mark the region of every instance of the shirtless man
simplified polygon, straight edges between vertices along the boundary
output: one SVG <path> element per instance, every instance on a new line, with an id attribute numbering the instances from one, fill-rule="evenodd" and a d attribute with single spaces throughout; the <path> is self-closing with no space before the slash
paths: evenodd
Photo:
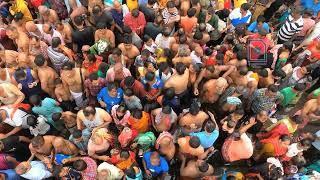
<path id="1" fill-rule="evenodd" d="M 61 34 L 63 39 L 66 45 L 67 44 L 71 44 L 72 42 L 72 29 L 70 25 L 70 24 L 67 23 L 57 22 L 55 26 L 56 26 L 56 30 Z"/>
<path id="2" fill-rule="evenodd" d="M 220 77 L 226 78 L 234 71 L 236 70 L 236 67 L 232 66 L 222 65 L 210 65 L 203 69 L 202 69 L 194 85 L 194 93 L 195 95 L 199 95 L 198 85 L 199 85 L 203 78 L 208 79 L 218 79 L 220 76 L 221 72 L 226 72 Z"/>
<path id="3" fill-rule="evenodd" d="M 28 54 L 23 52 L 24 53 L 19 53 L 17 60 L 18 64 L 18 67 L 22 68 L 26 68 L 30 67 L 30 68 L 34 66 L 34 64 L 29 57 Z"/>
<path id="4" fill-rule="evenodd" d="M 227 80 L 221 77 L 222 78 L 208 80 L 203 86 L 201 94 L 201 98 L 203 102 L 210 103 L 215 103 L 223 93 L 228 86 Z"/>
<path id="5" fill-rule="evenodd" d="M 192 64 L 192 59 L 190 55 L 190 52 L 186 51 L 188 50 L 182 49 L 184 50 L 180 50 L 175 58 L 172 59 L 173 64 L 176 65 L 178 63 L 182 63 L 186 65 L 186 66 L 190 66 L 191 62 Z"/>
<path id="6" fill-rule="evenodd" d="M 123 43 L 119 44 L 118 47 L 122 52 L 122 56 L 123 55 L 128 58 L 124 58 L 129 62 L 126 62 L 127 67 L 130 68 L 130 67 L 133 63 L 137 55 L 138 56 L 140 54 L 139 50 L 136 46 L 132 44 L 132 40 L 131 36 L 127 35 L 125 35 L 123 39 L 124 40 Z"/>
<path id="7" fill-rule="evenodd" d="M 232 59 L 225 64 L 227 65 L 231 65 L 237 67 L 237 68 L 242 67 L 247 67 L 247 61 L 244 56 L 244 53 L 242 52 L 237 52 L 237 58 L 233 59 Z"/>
<path id="8" fill-rule="evenodd" d="M 111 45 L 112 48 L 116 47 L 115 46 L 115 36 L 113 32 L 114 31 L 112 31 L 107 28 L 105 23 L 98 23 L 97 26 L 97 30 L 95 32 L 95 42 L 99 41 L 100 39 L 108 41 Z"/>
<path id="9" fill-rule="evenodd" d="M 165 157 L 168 161 L 172 160 L 175 155 L 176 151 L 176 147 L 174 141 L 174 137 L 168 132 L 162 132 L 158 137 L 155 144 L 155 148 L 162 154 L 166 156 Z"/>
<path id="10" fill-rule="evenodd" d="M 306 102 L 303 107 L 301 111 L 301 116 L 302 116 L 304 120 L 304 124 L 310 121 L 315 121 L 320 120 L 320 96 L 318 96 L 317 99 L 312 99 Z"/>
<path id="11" fill-rule="evenodd" d="M 48 8 L 45 6 L 42 5 L 38 7 L 39 12 L 40 16 L 42 22 L 45 23 L 52 24 L 52 25 L 59 21 L 59 18 L 56 12 L 56 11 L 53 10 Z"/>
<path id="12" fill-rule="evenodd" d="M 182 132 L 188 134 L 191 132 L 198 132 L 200 131 L 205 120 L 207 120 L 209 117 L 205 112 L 201 111 L 197 103 L 195 102 L 193 102 L 190 107 L 189 112 L 181 114 L 181 118 L 179 120 L 179 125 L 182 129 Z"/>
<path id="13" fill-rule="evenodd" d="M 78 108 L 84 107 L 85 103 L 82 96 L 83 95 L 82 79 L 81 81 L 81 77 L 83 80 L 84 81 L 86 76 L 86 72 L 83 68 L 82 71 L 82 77 L 80 76 L 80 68 L 75 68 L 73 63 L 69 62 L 65 64 L 64 64 L 62 68 L 61 77 L 63 84 L 70 92 L 72 96 L 75 101 Z"/>
<path id="14" fill-rule="evenodd" d="M 182 159 L 182 163 L 180 169 L 180 174 L 182 179 L 183 176 L 183 179 L 196 179 L 201 178 L 207 176 L 213 175 L 214 171 L 214 167 L 203 160 L 190 160 L 187 164 L 186 162 L 186 158 L 187 157 L 183 156 L 180 158 Z"/>
<path id="15" fill-rule="evenodd" d="M 62 120 L 64 122 L 65 126 L 70 132 L 71 133 L 73 133 L 74 130 L 77 129 L 77 120 L 76 122 L 77 115 L 73 113 L 70 111 L 64 111 L 66 112 L 58 113 L 54 113 L 52 117 L 53 120 L 56 121 Z"/>
<path id="16" fill-rule="evenodd" d="M 4 65 L 9 68 L 13 68 L 18 66 L 18 59 L 19 53 L 15 51 L 11 50 L 9 50 L 1 49 L 0 52 L 1 64 L 0 62 L 1 66 Z"/>
<path id="17" fill-rule="evenodd" d="M 232 76 L 230 75 L 231 80 L 232 78 L 233 84 L 237 85 L 235 86 L 240 86 L 247 87 L 248 83 L 248 76 L 247 78 L 248 71 L 247 67 L 243 67 L 241 68 L 237 71 L 234 72 L 236 73 L 231 73 L 235 75 L 236 76 Z"/>
<path id="18" fill-rule="evenodd" d="M 34 154 L 37 158 L 45 163 L 48 167 L 50 169 L 52 168 L 51 161 L 53 158 L 50 160 L 48 156 L 53 156 L 53 157 L 57 154 L 61 154 L 73 156 L 78 154 L 78 150 L 76 146 L 74 144 L 67 140 L 61 137 L 51 136 L 52 135 L 48 135 L 44 136 L 37 136 L 32 139 L 30 145 L 29 143 L 29 148 L 32 154 Z"/>
<path id="19" fill-rule="evenodd" d="M 54 92 L 55 94 L 55 96 L 59 103 L 60 103 L 63 110 L 70 110 L 74 109 L 71 107 L 73 106 L 71 101 L 72 99 L 72 97 L 70 91 L 65 87 L 64 86 L 62 80 L 60 78 L 56 78 L 58 79 L 55 79 L 55 85 L 56 87 Z"/>
<path id="20" fill-rule="evenodd" d="M 275 83 L 272 73 L 272 72 L 273 71 L 268 68 L 264 68 L 266 69 L 262 69 L 258 72 L 259 78 L 258 87 L 261 88 L 266 88 L 270 85 Z"/>
<path id="21" fill-rule="evenodd" d="M 15 42 L 18 48 L 18 52 L 23 52 L 28 53 L 29 51 L 29 39 L 26 33 L 22 32 L 19 32 L 16 27 L 10 26 L 8 26 L 6 30 L 6 32 L 7 36 Z"/>
<path id="22" fill-rule="evenodd" d="M 185 35 L 181 35 L 180 37 L 179 35 L 179 41 L 174 43 L 173 45 L 172 43 L 171 50 L 173 51 L 174 55 L 175 55 L 182 50 L 186 52 L 187 55 L 190 55 L 190 51 L 191 52 L 188 44 L 187 43 L 187 37 Z"/>
<path id="23" fill-rule="evenodd" d="M 47 63 L 47 62 L 44 57 L 40 54 L 35 57 L 35 59 L 34 63 L 36 64 L 37 68 L 38 75 L 41 85 L 42 90 L 49 94 L 51 96 L 49 97 L 55 98 L 55 92 L 54 94 L 55 88 L 55 84 L 54 82 L 55 80 L 58 76 L 55 70 L 48 66 Z"/>
<path id="24" fill-rule="evenodd" d="M 177 120 L 177 116 L 170 106 L 163 106 L 165 107 L 154 109 L 151 113 L 151 118 L 153 127 L 155 128 L 157 132 L 161 132 L 168 131 L 170 130 L 172 126 Z"/>

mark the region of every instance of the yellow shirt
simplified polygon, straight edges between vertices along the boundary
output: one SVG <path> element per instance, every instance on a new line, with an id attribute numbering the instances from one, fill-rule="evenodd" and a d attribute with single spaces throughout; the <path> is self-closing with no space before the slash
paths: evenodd
<path id="1" fill-rule="evenodd" d="M 134 9 L 138 8 L 138 0 L 127 0 L 126 3 L 127 1 L 127 5 L 130 11 L 132 11 Z"/>
<path id="2" fill-rule="evenodd" d="M 13 4 L 10 8 L 10 13 L 13 15 L 18 12 L 21 12 L 24 16 L 24 20 L 27 21 L 32 21 L 33 19 L 31 14 L 27 6 L 27 2 L 26 2 L 23 0 L 16 0 L 15 4 Z"/>
<path id="3" fill-rule="evenodd" d="M 240 8 L 243 3 L 247 3 L 247 0 L 234 0 L 234 8 Z"/>

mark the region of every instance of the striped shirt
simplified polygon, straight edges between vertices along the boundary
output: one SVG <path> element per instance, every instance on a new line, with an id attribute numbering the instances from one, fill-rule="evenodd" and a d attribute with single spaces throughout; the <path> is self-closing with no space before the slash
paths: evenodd
<path id="1" fill-rule="evenodd" d="M 180 19 L 179 12 L 175 7 L 175 12 L 171 13 L 169 12 L 167 8 L 166 8 L 162 11 L 162 15 L 163 19 L 165 25 L 166 23 L 166 25 L 170 23 L 179 21 Z"/>
<path id="2" fill-rule="evenodd" d="M 289 15 L 286 20 L 284 24 L 282 26 L 278 33 L 278 37 L 280 40 L 287 41 L 291 39 L 294 34 L 300 32 L 303 28 L 303 20 L 301 16 L 298 20 L 294 21 L 294 18 L 290 15 Z"/>

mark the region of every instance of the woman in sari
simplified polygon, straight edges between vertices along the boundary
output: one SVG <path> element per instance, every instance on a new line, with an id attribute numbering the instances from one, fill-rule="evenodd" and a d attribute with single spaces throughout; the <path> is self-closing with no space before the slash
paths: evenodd
<path id="1" fill-rule="evenodd" d="M 129 126 L 134 129 L 138 131 L 139 133 L 143 133 L 148 131 L 150 126 L 150 114 L 140 110 L 134 110 L 128 121 Z"/>

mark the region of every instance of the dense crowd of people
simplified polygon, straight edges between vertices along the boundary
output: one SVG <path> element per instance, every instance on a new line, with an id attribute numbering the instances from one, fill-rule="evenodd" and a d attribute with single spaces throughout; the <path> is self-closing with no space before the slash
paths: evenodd
<path id="1" fill-rule="evenodd" d="M 133 0 L 0 0 L 0 103 L 0 179 L 17 180 L 21 179 L 40 180 L 45 179 L 82 180 L 114 180 L 171 179 L 274 180 L 282 179 L 299 180 L 320 180 L 320 132 L 319 128 L 320 108 L 320 2 L 313 0 Z"/>

